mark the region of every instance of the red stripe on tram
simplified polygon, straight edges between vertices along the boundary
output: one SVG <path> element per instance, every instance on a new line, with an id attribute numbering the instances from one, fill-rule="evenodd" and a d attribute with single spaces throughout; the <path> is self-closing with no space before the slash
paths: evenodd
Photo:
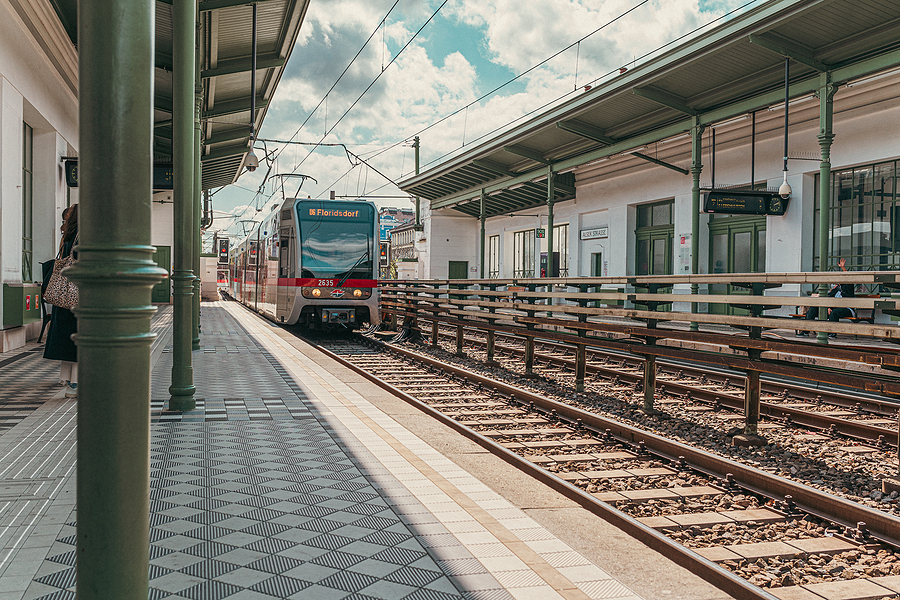
<path id="1" fill-rule="evenodd" d="M 279 278 L 277 285 L 281 287 L 337 287 L 340 279 L 297 278 Z M 349 288 L 376 288 L 378 284 L 377 280 L 361 279 L 349 279 L 340 287 Z"/>

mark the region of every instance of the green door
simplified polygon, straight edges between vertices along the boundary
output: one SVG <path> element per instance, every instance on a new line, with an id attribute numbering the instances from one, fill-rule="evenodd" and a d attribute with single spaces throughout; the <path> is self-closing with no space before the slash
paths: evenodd
<path id="1" fill-rule="evenodd" d="M 766 217 L 753 216 L 751 217 L 722 217 L 711 219 L 709 224 L 710 236 L 710 258 L 709 273 L 754 273 L 765 272 L 766 249 L 765 240 Z M 710 294 L 748 294 L 749 290 L 727 284 L 710 285 Z M 716 304 L 711 304 L 708 311 L 713 314 L 730 314 L 747 315 L 747 311 Z"/>
<path id="2" fill-rule="evenodd" d="M 156 252 L 152 256 L 158 267 L 166 270 L 167 276 L 152 288 L 151 302 L 156 303 L 168 303 L 171 301 L 170 292 L 170 282 L 169 278 L 171 261 L 171 246 L 156 246 Z"/>
<path id="3" fill-rule="evenodd" d="M 448 279 L 467 279 L 468 269 L 468 261 L 449 261 L 448 275 Z"/>

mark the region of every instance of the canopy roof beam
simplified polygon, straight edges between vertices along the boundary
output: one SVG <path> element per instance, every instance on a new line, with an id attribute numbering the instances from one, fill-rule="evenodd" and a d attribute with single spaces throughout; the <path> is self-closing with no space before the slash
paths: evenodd
<path id="1" fill-rule="evenodd" d="M 503 150 L 509 153 L 523 157 L 545 165 L 549 165 L 551 164 L 540 152 L 520 145 L 509 145 L 503 147 Z"/>
<path id="2" fill-rule="evenodd" d="M 649 156 L 635 151 L 632 155 L 638 158 L 640 158 L 646 161 L 669 169 L 685 175 L 689 175 L 691 171 Z"/>
<path id="3" fill-rule="evenodd" d="M 203 140 L 204 145 L 209 145 L 228 142 L 243 139 L 250 139 L 249 127 L 245 126 L 235 129 L 233 129 L 218 133 L 208 137 Z"/>
<path id="4" fill-rule="evenodd" d="M 633 94 L 647 99 L 669 108 L 673 109 L 691 116 L 696 116 L 700 114 L 698 111 L 688 106 L 685 99 L 674 94 L 655 88 L 649 86 L 641 88 L 636 87 L 632 89 Z"/>
<path id="5" fill-rule="evenodd" d="M 217 67 L 201 71 L 201 79 L 207 79 L 218 76 L 228 75 L 242 73 L 251 71 L 251 58 L 244 58 L 219 61 Z M 270 54 L 257 57 L 257 62 L 256 66 L 257 70 L 279 67 L 281 67 L 286 63 L 285 59 L 275 54 Z"/>
<path id="6" fill-rule="evenodd" d="M 472 164 L 477 167 L 491 172 L 497 174 L 510 177 L 514 177 L 517 175 L 510 171 L 503 166 L 496 162 L 484 159 L 473 159 Z"/>
<path id="7" fill-rule="evenodd" d="M 617 140 L 606 135 L 600 128 L 573 120 L 560 121 L 555 124 L 560 129 L 591 140 L 608 145 L 614 144 Z"/>
<path id="8" fill-rule="evenodd" d="M 761 35 L 749 35 L 749 41 L 754 44 L 812 68 L 819 72 L 825 72 L 829 70 L 828 66 L 814 58 L 812 53 L 798 44 L 784 39 L 778 38 L 770 34 L 763 34 Z"/>
<path id="9" fill-rule="evenodd" d="M 237 114 L 250 111 L 250 97 L 238 100 L 217 103 L 213 109 L 203 111 L 202 118 L 204 119 Z M 261 97 L 257 97 L 255 106 L 258 111 L 266 108 L 269 102 Z"/>

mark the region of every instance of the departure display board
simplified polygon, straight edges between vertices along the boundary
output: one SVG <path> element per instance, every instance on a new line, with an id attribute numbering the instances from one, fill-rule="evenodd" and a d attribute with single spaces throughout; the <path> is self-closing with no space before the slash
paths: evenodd
<path id="1" fill-rule="evenodd" d="M 707 213 L 750 215 L 764 215 L 781 216 L 785 214 L 789 198 L 782 198 L 776 192 L 754 191 L 732 191 L 721 190 L 704 192 L 704 204 L 703 211 Z"/>
<path id="2" fill-rule="evenodd" d="M 170 163 L 158 163 L 153 165 L 152 180 L 153 190 L 171 190 L 174 188 L 173 165 Z M 69 159 L 64 162 L 66 183 L 68 187 L 78 187 L 78 159 Z"/>

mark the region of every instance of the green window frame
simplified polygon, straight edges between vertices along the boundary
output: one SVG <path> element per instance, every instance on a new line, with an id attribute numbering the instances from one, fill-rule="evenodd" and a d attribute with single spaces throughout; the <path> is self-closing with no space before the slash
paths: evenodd
<path id="1" fill-rule="evenodd" d="M 489 259 L 488 278 L 493 279 L 499 278 L 500 274 L 500 235 L 494 235 L 489 237 L 488 242 L 488 253 Z"/>
<path id="2" fill-rule="evenodd" d="M 635 231 L 636 248 L 635 255 L 635 275 L 669 275 L 673 273 L 674 223 L 674 199 L 663 201 L 650 203 L 637 206 L 637 225 Z"/>
<path id="3" fill-rule="evenodd" d="M 822 252 L 819 246 L 819 229 L 821 212 L 817 201 L 814 222 L 814 270 L 835 270 L 839 259 L 844 257 L 849 271 L 900 270 L 900 202 L 897 179 L 900 162 L 896 160 L 831 171 L 828 247 L 825 254 L 825 269 L 820 269 Z M 820 176 L 816 175 L 816 190 L 819 189 Z"/>
<path id="4" fill-rule="evenodd" d="M 22 174 L 22 260 L 21 273 L 23 282 L 33 281 L 33 227 L 34 221 L 33 198 L 33 128 L 23 121 L 23 151 Z"/>
<path id="5" fill-rule="evenodd" d="M 534 266 L 535 231 L 531 229 L 522 231 L 514 232 L 513 265 L 513 278 L 531 278 L 535 277 Z"/>

